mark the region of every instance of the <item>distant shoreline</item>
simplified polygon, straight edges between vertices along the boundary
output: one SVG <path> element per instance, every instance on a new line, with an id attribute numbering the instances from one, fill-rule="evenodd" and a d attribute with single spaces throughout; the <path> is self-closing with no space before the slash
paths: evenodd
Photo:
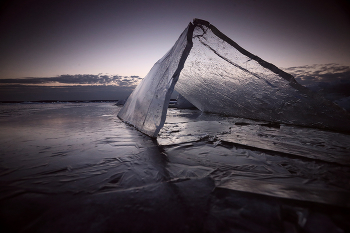
<path id="1" fill-rule="evenodd" d="M 106 103 L 115 103 L 119 101 L 120 100 L 37 100 L 35 101 L 0 101 L 0 104 L 14 104 L 21 103 L 25 104 L 36 103 L 99 103 L 97 102 Z M 169 99 L 172 101 L 176 101 L 176 99 Z"/>
<path id="2" fill-rule="evenodd" d="M 0 104 L 19 103 L 82 103 L 99 102 L 118 102 L 118 100 L 38 100 L 36 101 L 0 101 Z"/>

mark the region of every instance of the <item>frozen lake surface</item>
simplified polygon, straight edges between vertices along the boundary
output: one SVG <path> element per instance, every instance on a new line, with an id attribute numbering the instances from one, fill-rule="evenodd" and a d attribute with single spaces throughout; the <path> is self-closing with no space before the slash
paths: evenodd
<path id="1" fill-rule="evenodd" d="M 116 118 L 121 108 L 110 103 L 54 103 L 50 104 L 0 104 L 0 232 L 350 232 L 350 135 L 340 133 L 309 128 L 272 124 L 266 122 L 202 113 L 197 110 L 168 109 L 167 120 L 157 139 L 152 139 Z"/>

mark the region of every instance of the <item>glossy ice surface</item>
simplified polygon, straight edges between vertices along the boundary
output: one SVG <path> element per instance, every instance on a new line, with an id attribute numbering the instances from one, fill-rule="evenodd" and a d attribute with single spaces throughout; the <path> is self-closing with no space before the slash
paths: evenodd
<path id="1" fill-rule="evenodd" d="M 116 116 L 121 108 L 110 103 L 58 103 L 54 104 L 34 104 L 0 105 L 0 228 L 2 232 L 200 232 L 349 232 L 349 209 L 350 173 L 348 160 L 350 140 L 349 135 L 334 132 L 282 125 L 272 125 L 265 122 L 202 113 L 197 110 L 187 110 L 169 109 L 166 122 L 157 140 L 153 140 L 132 127 L 125 124 Z"/>

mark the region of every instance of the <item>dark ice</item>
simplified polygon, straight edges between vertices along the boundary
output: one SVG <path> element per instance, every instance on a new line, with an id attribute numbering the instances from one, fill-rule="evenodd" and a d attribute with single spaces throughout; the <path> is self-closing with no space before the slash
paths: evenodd
<path id="1" fill-rule="evenodd" d="M 118 119 L 117 115 L 121 107 L 108 103 L 49 103 L 43 104 L 0 104 L 0 232 L 349 232 L 350 184 L 349 152 L 350 136 L 343 133 L 281 124 L 277 127 L 267 122 L 204 113 L 194 109 L 168 109 L 166 121 L 157 139 L 152 139 Z"/>

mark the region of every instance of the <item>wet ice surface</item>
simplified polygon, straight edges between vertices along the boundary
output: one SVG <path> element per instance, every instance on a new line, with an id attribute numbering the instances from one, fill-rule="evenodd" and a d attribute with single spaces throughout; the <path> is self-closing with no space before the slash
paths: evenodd
<path id="1" fill-rule="evenodd" d="M 49 193 L 58 193 L 67 192 L 78 193 L 82 192 L 91 193 L 116 188 L 130 188 L 144 185 L 153 182 L 160 181 L 163 177 L 159 172 L 163 172 L 155 167 L 162 165 L 159 161 L 163 158 L 159 155 L 159 150 L 154 142 L 142 134 L 121 122 L 116 116 L 120 108 L 109 104 L 66 104 L 56 109 L 51 109 L 44 105 L 41 110 L 27 118 L 27 116 L 1 119 L 1 166 L 3 178 L 11 182 L 11 187 L 18 187 L 32 189 L 38 192 Z"/>
<path id="2" fill-rule="evenodd" d="M 120 108 L 110 103 L 28 104 L 0 106 L 0 226 L 1 232 L 208 232 L 349 232 L 349 210 L 350 172 L 348 159 L 350 136 L 333 132 L 281 125 L 270 125 L 264 122 L 201 113 L 196 110 L 168 109 L 167 121 L 157 140 L 153 140 L 117 119 L 117 114 Z"/>

